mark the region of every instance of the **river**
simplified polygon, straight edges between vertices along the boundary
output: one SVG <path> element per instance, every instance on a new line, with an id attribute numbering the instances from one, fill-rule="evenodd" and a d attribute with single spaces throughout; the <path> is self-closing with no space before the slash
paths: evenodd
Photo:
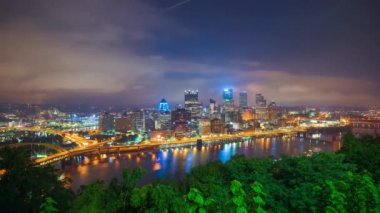
<path id="1" fill-rule="evenodd" d="M 321 138 L 317 140 L 295 137 L 269 137 L 245 139 L 246 140 L 238 139 L 234 142 L 205 144 L 201 147 L 187 147 L 166 149 L 152 152 L 144 152 L 113 154 L 92 156 L 81 156 L 73 158 L 71 163 L 65 165 L 61 168 L 65 176 L 72 179 L 71 189 L 75 190 L 79 189 L 80 185 L 88 184 L 97 180 L 101 180 L 108 181 L 115 177 L 121 178 L 123 168 L 133 168 L 140 166 L 146 170 L 146 175 L 141 181 L 141 183 L 147 183 L 152 182 L 160 178 L 171 177 L 169 178 L 180 179 L 194 167 L 211 161 L 218 160 L 224 163 L 231 159 L 232 156 L 240 154 L 255 158 L 261 158 L 271 156 L 279 158 L 283 155 L 299 155 L 307 153 L 311 151 L 316 152 L 322 151 L 335 152 L 339 150 L 342 144 L 341 140 L 342 132 L 322 134 Z"/>

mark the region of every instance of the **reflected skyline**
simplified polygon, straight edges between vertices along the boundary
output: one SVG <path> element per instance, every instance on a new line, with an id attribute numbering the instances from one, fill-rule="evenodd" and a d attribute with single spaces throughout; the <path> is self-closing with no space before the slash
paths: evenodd
<path id="1" fill-rule="evenodd" d="M 121 178 L 123 168 L 133 168 L 140 166 L 146 170 L 146 174 L 141 181 L 141 183 L 147 183 L 152 182 L 158 179 L 162 179 L 167 177 L 175 179 L 180 179 L 194 167 L 208 163 L 208 162 L 218 160 L 225 163 L 231 159 L 234 155 L 244 155 L 248 157 L 261 158 L 272 156 L 279 159 L 282 155 L 291 155 L 289 156 L 304 154 L 310 151 L 318 152 L 321 151 L 334 152 L 338 151 L 341 146 L 341 135 L 339 132 L 332 141 L 322 141 L 292 137 L 285 138 L 279 137 L 256 138 L 236 141 L 231 143 L 225 143 L 205 144 L 201 147 L 187 147 L 166 149 L 154 152 L 125 153 L 94 156 L 82 156 L 74 159 L 72 165 L 66 165 L 64 169 L 64 174 L 73 180 L 72 187 L 74 190 L 79 189 L 80 185 L 88 184 L 97 180 L 101 180 L 110 181 L 113 177 Z"/>

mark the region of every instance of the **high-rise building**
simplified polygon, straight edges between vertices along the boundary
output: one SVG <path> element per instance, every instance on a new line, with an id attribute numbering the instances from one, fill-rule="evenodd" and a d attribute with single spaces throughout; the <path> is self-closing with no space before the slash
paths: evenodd
<path id="1" fill-rule="evenodd" d="M 241 117 L 243 122 L 254 120 L 254 112 L 253 108 L 247 107 L 245 108 L 241 111 Z"/>
<path id="2" fill-rule="evenodd" d="M 146 109 L 145 112 L 145 130 L 148 132 L 150 132 L 154 130 L 155 128 L 155 118 L 157 114 L 156 114 L 155 110 L 150 109 Z"/>
<path id="3" fill-rule="evenodd" d="M 194 120 L 196 120 L 201 117 L 202 109 L 202 107 L 199 101 L 198 97 L 199 93 L 198 90 L 185 90 L 184 93 L 185 105 L 185 109 L 191 112 L 191 118 Z"/>
<path id="4" fill-rule="evenodd" d="M 238 111 L 227 111 L 223 113 L 222 113 L 221 117 L 224 123 L 239 122 L 239 119 L 240 115 Z"/>
<path id="5" fill-rule="evenodd" d="M 107 132 L 113 131 L 115 127 L 114 124 L 114 116 L 107 112 L 103 112 L 99 117 L 99 131 L 104 133 Z"/>
<path id="6" fill-rule="evenodd" d="M 240 110 L 241 110 L 248 106 L 248 101 L 247 92 L 245 91 L 243 91 L 239 93 L 239 106 Z"/>
<path id="7" fill-rule="evenodd" d="M 263 95 L 259 93 L 260 94 L 256 94 L 256 99 L 255 103 L 256 107 L 256 111 L 257 119 L 261 121 L 267 121 L 268 119 L 267 104 L 265 99 Z"/>
<path id="8" fill-rule="evenodd" d="M 226 103 L 233 104 L 233 90 L 231 88 L 227 89 L 229 88 L 223 90 L 223 103 L 226 104 Z"/>
<path id="9" fill-rule="evenodd" d="M 207 135 L 211 134 L 211 123 L 210 119 L 206 118 L 203 118 L 199 120 L 199 135 Z"/>
<path id="10" fill-rule="evenodd" d="M 170 111 L 170 108 L 168 102 L 164 99 L 162 99 L 158 105 L 158 112 L 166 112 Z"/>
<path id="11" fill-rule="evenodd" d="M 233 91 L 232 89 L 224 89 L 223 92 L 223 102 L 222 113 L 231 112 L 235 111 L 234 110 L 234 106 Z"/>
<path id="12" fill-rule="evenodd" d="M 141 110 L 136 110 L 132 112 L 132 116 L 131 116 L 133 120 L 134 124 L 134 128 L 136 132 L 141 132 L 139 133 L 145 132 L 145 113 L 144 109 L 139 109 Z"/>
<path id="13" fill-rule="evenodd" d="M 198 97 L 199 93 L 198 90 L 186 90 L 184 91 L 185 105 L 187 104 L 198 103 L 199 101 Z"/>
<path id="14" fill-rule="evenodd" d="M 273 100 L 268 106 L 268 120 L 273 123 L 276 123 L 276 121 L 278 118 L 278 109 L 276 104 Z"/>
<path id="15" fill-rule="evenodd" d="M 164 99 L 162 99 L 158 105 L 158 114 L 156 122 L 156 129 L 161 130 L 170 130 L 171 128 L 171 117 L 170 110 L 168 102 Z"/>
<path id="16" fill-rule="evenodd" d="M 256 94 L 256 100 L 255 104 L 256 102 L 256 107 L 266 107 L 267 104 L 265 99 L 263 95 L 259 93 L 260 94 Z"/>
<path id="17" fill-rule="evenodd" d="M 127 133 L 129 131 L 134 131 L 134 123 L 132 119 L 128 117 L 122 117 L 120 118 L 116 118 L 115 121 L 115 130 L 116 132 Z"/>
<path id="18" fill-rule="evenodd" d="M 210 115 L 216 113 L 217 111 L 216 101 L 214 99 L 210 99 L 209 104 L 209 113 Z"/>
<path id="19" fill-rule="evenodd" d="M 220 119 L 212 119 L 210 122 L 210 128 L 212 133 L 217 134 L 221 134 L 225 133 L 225 130 L 223 121 Z"/>
<path id="20" fill-rule="evenodd" d="M 182 109 L 177 109 L 171 112 L 172 126 L 172 135 L 177 138 L 189 137 L 191 133 L 190 125 L 191 121 L 191 113 L 189 110 L 181 108 Z"/>

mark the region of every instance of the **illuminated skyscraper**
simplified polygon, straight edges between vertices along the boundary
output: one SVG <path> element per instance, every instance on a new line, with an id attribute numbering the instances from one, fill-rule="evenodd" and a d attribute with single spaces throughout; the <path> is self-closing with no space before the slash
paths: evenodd
<path id="1" fill-rule="evenodd" d="M 171 128 L 171 117 L 170 110 L 168 102 L 164 99 L 162 99 L 158 106 L 158 116 L 156 122 L 156 129 L 161 130 L 170 130 Z"/>
<path id="2" fill-rule="evenodd" d="M 233 91 L 230 87 L 229 89 L 224 89 L 223 92 L 223 102 L 224 104 L 228 103 L 229 104 L 233 103 Z"/>
<path id="3" fill-rule="evenodd" d="M 197 103 L 199 102 L 198 98 L 198 94 L 199 94 L 198 90 L 186 90 L 184 91 L 185 103 L 185 107 L 187 103 L 188 104 Z"/>
<path id="4" fill-rule="evenodd" d="M 223 102 L 222 113 L 233 112 L 234 110 L 234 104 L 233 95 L 233 91 L 230 87 L 229 89 L 224 89 L 223 92 Z"/>
<path id="5" fill-rule="evenodd" d="M 199 93 L 198 90 L 185 90 L 184 93 L 185 105 L 185 109 L 191 112 L 191 118 L 195 120 L 199 118 L 201 115 L 202 107 L 199 101 L 198 96 Z"/>
<path id="6" fill-rule="evenodd" d="M 241 110 L 248 106 L 247 93 L 246 91 L 243 91 L 239 93 L 239 106 L 240 110 Z"/>
<path id="7" fill-rule="evenodd" d="M 164 99 L 162 99 L 158 106 L 158 112 L 169 112 L 170 110 L 168 102 Z"/>

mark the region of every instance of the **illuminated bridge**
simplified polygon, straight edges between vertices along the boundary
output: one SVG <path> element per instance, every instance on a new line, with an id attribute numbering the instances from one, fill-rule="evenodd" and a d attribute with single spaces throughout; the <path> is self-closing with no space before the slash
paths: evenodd
<path id="1" fill-rule="evenodd" d="M 43 158 L 39 158 L 35 160 L 36 165 L 44 165 L 52 163 L 59 161 L 63 159 L 86 154 L 92 154 L 115 153 L 130 151 L 130 152 L 139 151 L 157 150 L 162 148 L 166 148 L 179 146 L 194 145 L 196 144 L 197 140 L 201 139 L 204 142 L 227 142 L 239 139 L 254 137 L 272 136 L 285 135 L 293 135 L 299 133 L 304 133 L 309 130 L 307 128 L 297 127 L 299 128 L 274 130 L 258 132 L 249 132 L 232 135 L 206 136 L 199 138 L 183 138 L 183 139 L 174 141 L 156 142 L 151 141 L 143 144 L 134 145 L 114 146 L 107 145 L 113 141 L 98 142 L 90 141 L 78 136 L 69 136 L 71 140 L 83 140 L 78 144 L 82 144 L 82 146 L 69 150 L 61 150 L 64 148 L 50 147 L 58 151 L 60 149 L 59 153 L 53 154 L 47 157 Z M 86 143 L 82 142 L 86 140 Z"/>
<path id="2" fill-rule="evenodd" d="M 157 142 L 149 142 L 142 144 L 135 145 L 113 146 L 108 146 L 109 141 L 98 143 L 69 150 L 48 156 L 49 157 L 36 159 L 35 162 L 38 165 L 44 165 L 56 162 L 63 159 L 70 157 L 91 153 L 95 153 L 99 154 L 106 153 L 115 153 L 129 151 L 142 151 L 153 150 L 170 147 L 177 146 L 193 145 L 200 139 L 205 142 L 209 142 L 232 141 L 237 139 L 253 137 L 282 135 L 288 135 L 306 131 L 306 128 L 298 128 L 293 130 L 276 130 L 261 132 L 252 132 L 242 133 L 238 135 L 224 135 L 207 137 L 197 138 L 186 138 L 179 140 L 175 141 Z"/>

